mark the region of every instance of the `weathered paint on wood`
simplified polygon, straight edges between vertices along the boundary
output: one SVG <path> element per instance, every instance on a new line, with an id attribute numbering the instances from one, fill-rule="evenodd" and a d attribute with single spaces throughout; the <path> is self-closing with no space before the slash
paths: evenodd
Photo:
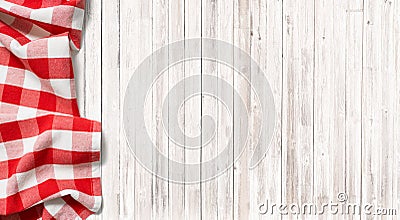
<path id="1" fill-rule="evenodd" d="M 358 0 L 354 1 L 314 0 L 238 0 L 230 1 L 202 0 L 198 1 L 170 0 L 111 0 L 107 1 L 88 1 L 82 50 L 74 58 L 78 99 L 82 115 L 92 119 L 101 120 L 103 125 L 102 156 L 103 208 L 90 219 L 318 219 L 342 219 L 343 216 L 303 216 L 259 215 L 259 205 L 263 203 L 304 203 L 313 202 L 318 205 L 335 200 L 338 193 L 346 193 L 351 203 L 376 203 L 382 207 L 399 209 L 400 157 L 400 2 L 396 0 Z M 146 171 L 135 159 L 125 141 L 122 124 L 123 95 L 130 77 L 141 61 L 155 50 L 172 42 L 196 37 L 215 38 L 234 44 L 250 54 L 262 68 L 270 82 L 275 100 L 278 120 L 277 129 L 266 157 L 256 168 L 249 170 L 246 166 L 251 151 L 245 151 L 241 159 L 222 175 L 208 182 L 184 185 L 162 180 Z M 185 77 L 201 72 L 221 77 L 230 82 L 245 96 L 247 106 L 255 112 L 251 90 L 230 74 L 223 74 L 227 69 L 221 64 L 200 60 L 187 64 L 178 64 L 168 70 L 167 74 L 157 83 L 151 94 L 151 105 L 146 117 L 151 118 L 151 128 L 156 130 L 153 137 L 160 149 L 173 160 L 199 162 L 217 155 L 228 137 L 229 119 L 217 102 L 204 97 L 184 104 L 181 112 L 167 112 L 178 115 L 185 131 L 201 131 L 201 116 L 212 114 L 217 124 L 217 138 L 201 150 L 183 150 L 165 136 L 163 128 L 169 126 L 161 123 L 162 99 L 174 85 Z M 347 219 L 396 219 L 396 217 L 364 216 L 346 216 Z M 171 172 L 170 167 L 155 163 L 158 168 Z M 196 173 L 183 173 L 183 178 L 187 175 L 202 175 L 202 168 Z M 185 91 L 178 91 L 173 97 L 183 97 Z M 217 82 L 214 86 L 217 93 L 222 93 Z M 253 121 L 252 128 L 257 129 L 258 124 Z M 261 144 L 269 141 L 259 137 Z M 137 137 L 138 148 L 142 137 Z M 215 48 L 215 53 L 224 53 Z"/>

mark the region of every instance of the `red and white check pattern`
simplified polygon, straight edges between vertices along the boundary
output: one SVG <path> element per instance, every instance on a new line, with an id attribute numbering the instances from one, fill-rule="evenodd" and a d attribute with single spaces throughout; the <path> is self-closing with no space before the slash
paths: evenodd
<path id="1" fill-rule="evenodd" d="M 76 99 L 74 77 L 70 49 L 79 49 L 84 12 L 84 0 L 0 0 L 0 219 L 85 219 L 100 208 L 101 202 L 100 169 L 100 150 L 101 128 L 100 123 L 80 117 Z"/>

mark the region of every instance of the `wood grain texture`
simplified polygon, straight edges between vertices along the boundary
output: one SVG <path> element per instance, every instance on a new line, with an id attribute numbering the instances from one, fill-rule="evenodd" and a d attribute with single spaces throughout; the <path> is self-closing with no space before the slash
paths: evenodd
<path id="1" fill-rule="evenodd" d="M 172 1 L 170 0 L 168 14 L 169 12 L 169 43 L 170 43 L 182 40 L 185 38 L 185 0 Z M 169 184 L 168 187 L 169 188 L 168 201 L 169 219 L 178 219 L 182 218 L 185 214 L 185 190 L 186 188 L 184 184 Z M 169 89 L 176 83 L 184 79 L 185 75 L 185 68 L 184 64 L 177 64 L 169 70 L 170 73 L 168 78 L 169 80 Z M 185 151 L 183 148 L 176 145 L 171 141 L 169 143 L 169 150 L 168 154 L 171 159 L 184 162 L 185 160 Z M 178 102 L 183 100 L 185 92 L 184 89 L 181 89 L 172 94 L 172 97 L 177 97 Z M 171 112 L 171 114 L 175 114 L 181 121 L 185 121 L 185 111 L 180 112 L 182 113 Z M 185 172 L 179 175 L 181 180 L 185 178 Z M 173 168 L 169 166 L 169 173 L 174 172 Z M 185 137 L 181 137 L 182 139 Z"/>
<path id="2" fill-rule="evenodd" d="M 362 145 L 361 141 L 362 139 L 362 121 L 362 101 L 361 103 L 362 91 L 363 59 L 361 55 L 363 48 L 363 43 L 361 39 L 363 38 L 363 2 L 361 1 L 353 1 L 348 3 L 346 18 L 346 41 L 345 60 L 346 88 L 345 119 L 346 133 L 345 135 L 346 143 L 345 171 L 346 169 L 345 182 L 346 192 L 351 202 L 356 203 L 361 203 L 361 177 Z M 348 219 L 361 219 L 357 216 L 349 216 Z"/>
<path id="3" fill-rule="evenodd" d="M 301 1 L 293 0 L 283 1 L 283 13 L 285 19 L 283 23 L 283 63 L 282 134 L 283 162 L 282 173 L 282 177 L 284 188 L 282 191 L 283 201 L 287 204 L 295 203 L 300 204 L 311 202 L 314 195 L 314 171 L 313 167 L 314 143 L 314 102 L 315 48 L 315 2 L 303 0 Z M 292 218 L 308 219 L 304 216 L 288 216 Z"/>
<path id="4" fill-rule="evenodd" d="M 335 199 L 340 192 L 345 192 L 345 152 L 346 148 L 345 141 L 346 136 L 345 121 L 346 65 L 346 57 L 342 55 L 345 53 L 347 45 L 339 42 L 346 42 L 346 35 L 337 33 L 345 33 L 346 29 L 346 18 L 347 2 L 336 2 L 328 0 L 315 1 L 315 41 L 314 97 L 314 160 L 314 200 L 317 204 L 321 205 L 327 201 Z M 328 220 L 333 218 L 328 215 L 321 215 Z M 342 219 L 342 216 L 334 216 L 334 219 Z"/>
<path id="5" fill-rule="evenodd" d="M 202 9 L 203 11 L 202 1 L 185 1 L 185 39 L 198 38 L 202 37 Z M 200 183 L 185 185 L 185 214 L 181 218 L 198 220 L 202 218 L 202 187 Z M 201 123 L 202 110 L 201 108 L 203 100 L 199 99 L 191 102 L 186 102 L 183 107 L 185 113 L 184 117 L 185 133 L 191 132 L 194 136 L 198 135 L 198 132 L 202 130 Z M 196 74 L 201 73 L 202 64 L 200 60 L 195 60 L 189 65 L 184 64 L 184 76 L 189 77 Z M 189 149 L 185 149 L 185 163 L 200 163 L 202 154 L 201 149 L 197 148 L 196 150 Z M 199 169 L 192 172 L 194 173 L 185 172 L 185 179 L 187 179 L 191 176 L 201 178 L 201 168 Z M 185 87 L 196 87 L 201 88 L 201 82 L 193 82 L 193 84 L 189 83 L 185 83 Z M 193 144 L 196 146 L 201 146 L 201 141 Z M 185 89 L 185 97 L 189 94 Z M 201 51 L 194 51 L 198 54 L 201 54 Z M 185 136 L 185 145 L 188 139 Z"/>
<path id="6" fill-rule="evenodd" d="M 163 95 L 168 93 L 170 76 L 169 70 L 167 70 L 160 79 L 160 80 L 156 82 L 152 91 L 152 110 L 151 108 L 152 116 L 152 127 L 155 131 L 154 137 L 157 149 L 165 155 L 168 155 L 171 144 L 168 139 L 164 134 L 164 129 L 169 132 L 168 124 L 163 124 L 161 119 L 163 118 Z M 148 4 L 152 4 L 152 14 L 148 14 L 150 18 L 152 15 L 152 35 L 150 36 L 151 42 L 149 42 L 152 46 L 146 52 L 148 56 L 152 51 L 169 44 L 169 31 L 171 27 L 169 24 L 169 0 L 158 0 Z M 148 210 L 152 210 L 152 219 L 161 219 L 165 216 L 169 216 L 169 189 L 168 191 L 169 186 L 167 181 L 161 179 L 154 175 L 152 176 L 151 197 L 151 207 L 148 207 Z M 160 160 L 155 152 L 153 152 L 153 165 L 155 170 L 168 172 L 168 164 L 159 162 Z M 159 60 L 155 60 L 153 68 L 157 68 L 157 66 L 164 62 L 168 62 L 168 54 L 159 58 Z M 147 182 L 142 182 L 145 184 L 150 184 Z"/>
<path id="7" fill-rule="evenodd" d="M 302 204 L 311 202 L 320 205 L 331 201 L 336 202 L 338 193 L 346 193 L 350 203 L 371 203 L 382 208 L 396 208 L 400 213 L 400 149 L 400 2 L 396 0 L 357 0 L 353 1 L 315 0 L 240 0 L 228 1 L 206 0 L 195 1 L 175 0 L 111 0 L 107 1 L 87 1 L 83 49 L 74 55 L 74 65 L 79 106 L 82 116 L 103 121 L 102 160 L 103 208 L 90 219 L 342 219 L 396 219 L 396 216 L 362 215 L 279 215 L 276 206 L 274 213 L 260 214 L 260 204 L 267 203 Z M 180 112 L 168 111 L 167 123 L 162 123 L 164 98 L 176 83 L 191 75 L 200 73 L 217 76 L 232 84 L 244 97 L 251 116 L 250 147 L 234 165 L 221 175 L 207 182 L 191 184 L 179 184 L 163 180 L 147 171 L 134 157 L 125 140 L 123 129 L 122 109 L 126 87 L 131 76 L 141 61 L 157 49 L 176 41 L 200 37 L 219 39 L 237 46 L 248 53 L 261 67 L 270 83 L 274 97 L 278 119 L 275 134 L 265 158 L 254 170 L 247 167 L 254 143 L 268 144 L 266 137 L 253 135 L 260 125 L 255 116 L 257 110 L 251 89 L 223 65 L 204 60 L 198 60 L 177 64 L 166 71 L 151 91 L 151 104 L 145 116 L 151 120 L 152 136 L 159 150 L 173 160 L 191 163 L 198 163 L 214 157 L 224 148 L 224 142 L 231 137 L 229 132 L 231 119 L 217 101 L 202 95 L 197 99 L 184 103 Z M 217 126 L 216 138 L 209 143 L 203 138 L 199 142 L 200 150 L 184 149 L 168 138 L 169 121 L 178 119 L 182 129 L 192 135 L 200 134 L 203 128 L 201 117 L 212 114 Z M 161 164 L 153 151 L 153 168 L 171 173 L 175 170 L 168 164 Z M 188 90 L 182 89 L 172 94 L 172 104 L 182 101 Z M 182 178 L 206 175 L 204 166 L 195 172 L 183 172 Z M 253 84 L 258 82 L 249 69 L 241 69 Z M 222 94 L 221 85 L 217 83 L 210 85 L 217 94 Z M 185 88 L 205 86 L 202 81 L 195 84 L 185 83 Z M 144 137 L 136 137 L 135 147 L 140 147 Z M 211 52 L 216 54 L 225 52 L 216 47 Z M 244 120 L 244 116 L 235 114 L 235 102 L 233 116 Z M 261 98 L 266 91 L 258 91 Z M 143 111 L 143 105 L 134 110 Z"/>
<path id="8" fill-rule="evenodd" d="M 226 171 L 213 181 L 217 182 L 217 215 L 213 219 L 233 219 L 234 211 L 233 204 L 234 200 L 234 196 L 233 192 L 234 188 L 234 169 L 231 165 Z M 227 2 L 219 1 L 215 1 L 216 13 L 215 17 L 216 29 L 214 34 L 216 39 L 218 39 L 233 44 L 234 38 L 233 32 L 234 30 L 234 1 Z M 217 151 L 220 152 L 226 147 L 226 140 L 232 140 L 232 137 L 228 131 L 231 125 L 230 122 L 230 116 L 223 111 L 223 107 L 221 105 L 217 110 L 217 117 L 218 121 L 217 128 Z M 233 70 L 227 68 L 221 64 L 217 64 L 217 71 L 216 75 L 232 85 L 233 85 Z M 233 98 L 232 91 L 225 91 L 217 83 L 217 96 L 225 94 L 227 98 L 226 102 L 232 104 L 226 107 L 233 109 Z M 221 54 L 226 52 L 219 48 L 218 47 L 216 53 Z M 232 95 L 226 95 L 228 93 Z"/>
<path id="9" fill-rule="evenodd" d="M 364 45 L 363 50 L 363 69 L 362 102 L 363 107 L 362 130 L 362 153 L 363 157 L 362 164 L 362 198 L 363 202 L 368 202 L 385 207 L 395 206 L 392 201 L 392 197 L 387 195 L 392 194 L 393 176 L 390 170 L 394 168 L 395 160 L 399 160 L 393 157 L 393 149 L 399 147 L 394 145 L 395 136 L 394 129 L 394 115 L 399 111 L 395 108 L 397 95 L 393 95 L 396 85 L 395 77 L 400 73 L 394 71 L 394 66 L 396 57 L 393 51 L 394 45 L 393 30 L 394 14 L 399 14 L 394 11 L 395 2 L 387 1 L 365 1 L 364 12 L 364 34 L 363 41 Z M 376 219 L 381 219 L 385 217 L 379 216 Z M 371 215 L 367 219 L 374 219 Z"/>
<path id="10" fill-rule="evenodd" d="M 258 144 L 263 145 L 269 145 L 269 149 L 264 160 L 255 168 L 251 170 L 250 185 L 250 219 L 280 219 L 282 216 L 270 214 L 260 215 L 257 211 L 260 205 L 267 202 L 282 202 L 281 192 L 283 183 L 281 177 L 282 166 L 281 161 L 281 135 L 282 99 L 282 21 L 282 1 L 252 0 L 251 5 L 251 55 L 261 68 L 269 81 L 273 92 L 278 121 L 276 125 L 276 133 L 272 140 L 268 140 L 265 136 L 258 137 Z M 258 95 L 262 100 L 267 91 L 258 91 Z M 258 84 L 256 76 L 251 76 L 252 85 Z M 252 99 L 252 111 L 256 113 L 257 107 Z M 261 123 L 253 123 L 254 131 L 261 126 Z"/>
<path id="11" fill-rule="evenodd" d="M 250 215 L 250 176 L 249 169 L 247 165 L 250 157 L 249 146 L 247 146 L 243 151 L 241 157 L 233 163 L 234 168 L 233 179 L 234 183 L 233 190 L 233 219 L 249 219 Z M 251 53 L 250 27 L 250 0 L 234 0 L 234 14 L 233 45 L 241 49 L 245 52 L 249 54 Z M 251 89 L 249 85 L 244 83 L 238 76 L 238 74 L 233 74 L 233 86 L 235 90 L 242 95 L 242 100 L 247 109 L 251 109 Z M 233 117 L 235 122 L 244 123 L 240 120 L 247 120 L 247 116 L 235 114 L 241 103 L 236 102 L 238 97 L 234 96 L 233 107 Z M 246 78 L 251 80 L 250 63 L 246 65 L 237 67 L 239 70 Z M 234 128 L 233 139 L 233 144 L 238 142 L 237 138 L 243 136 L 239 134 L 247 133 L 247 130 L 242 130 L 242 126 L 237 129 Z M 237 62 L 237 58 L 234 53 L 233 56 L 234 62 Z"/>
<path id="12" fill-rule="evenodd" d="M 202 202 L 201 209 L 202 217 L 206 215 L 208 219 L 217 219 L 218 215 L 218 182 L 214 180 L 208 181 L 201 184 Z M 202 5 L 202 37 L 207 38 L 216 38 L 216 34 L 218 31 L 217 21 L 218 7 L 215 0 L 207 0 L 201 1 Z M 217 127 L 221 126 L 218 114 L 218 108 L 220 107 L 218 101 L 202 94 L 201 102 L 202 116 L 206 115 L 206 114 L 214 118 Z M 222 147 L 216 138 L 207 143 L 206 137 L 202 137 L 202 149 L 201 154 L 202 161 L 206 161 L 215 157 L 218 155 L 218 149 Z M 217 63 L 205 60 L 201 60 L 201 70 L 202 74 L 206 74 L 214 76 L 218 76 L 218 68 Z M 201 50 L 205 52 L 203 53 L 218 54 L 218 47 L 213 48 L 206 48 Z M 218 82 L 211 82 L 210 86 L 216 95 L 218 87 Z M 215 133 L 217 137 L 221 134 L 217 129 Z M 205 132 L 206 127 L 202 125 L 202 132 Z M 202 82 L 202 87 L 206 86 Z M 202 168 L 202 170 L 206 168 Z"/>

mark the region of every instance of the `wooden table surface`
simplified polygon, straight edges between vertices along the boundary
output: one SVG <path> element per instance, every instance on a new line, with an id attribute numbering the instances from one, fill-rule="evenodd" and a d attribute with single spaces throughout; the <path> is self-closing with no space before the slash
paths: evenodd
<path id="1" fill-rule="evenodd" d="M 267 214 L 260 215 L 260 203 L 295 204 L 313 203 L 318 205 L 337 200 L 338 193 L 346 193 L 349 202 L 363 204 L 372 203 L 384 208 L 400 209 L 400 1 L 396 0 L 232 0 L 87 0 L 85 28 L 82 49 L 75 57 L 76 85 L 81 113 L 87 118 L 103 121 L 102 155 L 103 209 L 93 219 L 261 219 L 397 219 L 396 216 L 325 215 L 321 216 Z M 264 71 L 273 91 L 277 112 L 277 130 L 265 159 L 254 169 L 248 169 L 249 148 L 226 172 L 210 181 L 194 184 L 176 184 L 156 177 L 142 167 L 128 148 L 123 131 L 122 109 L 126 87 L 136 67 L 156 49 L 175 41 L 199 37 L 220 39 L 241 48 L 252 56 Z M 191 64 L 189 69 L 178 65 L 171 70 L 183 74 L 168 75 L 158 82 L 153 94 L 152 110 L 146 113 L 154 123 L 155 137 L 159 149 L 171 157 L 192 162 L 201 161 L 218 153 L 226 136 L 229 120 L 216 105 L 197 100 L 190 102 L 180 114 L 184 119 L 184 128 L 195 133 L 198 128 L 200 115 L 205 111 L 215 115 L 217 139 L 212 141 L 210 149 L 194 151 L 175 147 L 164 134 L 159 119 L 162 109 L 162 99 L 172 86 L 184 76 L 185 72 L 201 71 L 217 75 L 221 70 L 220 64 L 200 62 Z M 250 89 L 238 86 L 238 90 L 244 94 Z M 234 81 L 235 77 L 230 75 L 224 80 Z M 252 102 L 250 97 L 247 103 L 251 108 Z M 140 136 L 137 143 L 140 148 Z"/>

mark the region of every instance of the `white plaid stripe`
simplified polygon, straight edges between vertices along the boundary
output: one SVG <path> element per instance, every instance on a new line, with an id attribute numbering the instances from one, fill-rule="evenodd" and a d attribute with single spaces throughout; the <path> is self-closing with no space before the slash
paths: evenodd
<path id="1" fill-rule="evenodd" d="M 54 8 L 50 8 L 52 7 L 48 8 L 44 8 L 33 10 L 32 11 L 30 14 L 30 19 L 46 23 L 51 23 L 52 21 L 52 17 Z"/>
<path id="2" fill-rule="evenodd" d="M 87 132 L 74 132 L 74 134 L 69 130 L 50 130 L 44 132 L 40 135 L 26 138 L 22 138 L 21 140 L 0 143 L 0 152 L 5 152 L 5 143 L 16 146 L 18 144 L 15 142 L 21 142 L 21 152 L 15 156 L 11 156 L 5 157 L 7 153 L 0 155 L 0 161 L 6 161 L 12 159 L 17 159 L 21 157 L 27 153 L 36 152 L 49 148 L 68 151 L 81 152 L 95 152 L 100 150 L 100 142 L 101 132 L 95 132 L 91 133 Z M 73 140 L 73 136 L 81 134 L 83 136 L 91 136 L 92 142 L 87 142 L 85 146 L 83 142 L 84 139 L 81 140 L 82 145 L 81 148 L 76 148 L 72 149 Z M 50 142 L 47 140 L 53 140 Z"/>
<path id="3" fill-rule="evenodd" d="M 35 169 L 33 169 L 26 172 L 16 174 L 18 186 L 18 188 L 20 191 L 25 190 L 38 185 L 38 183 L 36 179 Z"/>
<path id="4" fill-rule="evenodd" d="M 69 40 L 68 36 L 59 36 L 61 37 L 56 37 L 48 38 L 48 58 L 69 58 L 70 56 Z"/>
<path id="5" fill-rule="evenodd" d="M 55 199 L 45 202 L 44 205 L 46 209 L 51 215 L 55 216 L 61 209 L 65 204 L 65 201 L 63 199 L 59 198 Z"/>
<path id="6" fill-rule="evenodd" d="M 8 11 L 10 11 L 10 10 L 14 5 L 15 7 L 15 4 L 2 0 L 0 2 L 0 8 L 2 8 Z"/>
<path id="7" fill-rule="evenodd" d="M 0 180 L 0 198 L 6 198 L 7 196 L 7 186 L 8 180 L 6 179 L 4 180 Z"/>
<path id="8" fill-rule="evenodd" d="M 18 69 L 10 67 L 0 65 L 0 83 L 9 85 L 20 86 L 25 89 L 28 89 L 38 91 L 44 91 L 52 93 L 58 96 L 63 98 L 70 99 L 75 98 L 75 93 L 73 93 L 74 88 L 73 87 L 75 83 L 73 79 L 52 79 L 48 80 L 39 78 L 37 75 L 28 70 L 18 71 Z M 22 85 L 11 82 L 7 82 L 6 79 L 11 72 L 13 78 L 23 78 L 24 80 Z"/>
<path id="9" fill-rule="evenodd" d="M 73 18 L 72 23 L 72 25 L 71 25 L 73 29 L 81 30 L 83 26 L 83 22 L 84 12 L 82 9 L 78 8 L 74 8 Z"/>

